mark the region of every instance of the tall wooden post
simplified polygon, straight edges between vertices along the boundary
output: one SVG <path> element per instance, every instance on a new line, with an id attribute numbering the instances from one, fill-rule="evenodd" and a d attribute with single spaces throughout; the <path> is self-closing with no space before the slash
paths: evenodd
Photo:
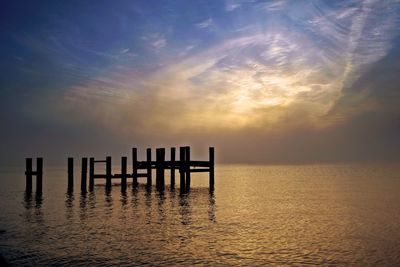
<path id="1" fill-rule="evenodd" d="M 71 157 L 69 157 L 68 160 L 68 188 L 68 192 L 72 192 L 73 191 L 73 187 L 74 171 L 74 162 L 73 164 L 74 159 Z"/>
<path id="2" fill-rule="evenodd" d="M 26 179 L 26 191 L 27 193 L 31 193 L 32 191 L 32 158 L 26 158 L 26 173 L 25 171 Z"/>
<path id="3" fill-rule="evenodd" d="M 94 158 L 92 157 L 90 158 L 89 169 L 89 191 L 93 191 L 94 189 Z"/>
<path id="4" fill-rule="evenodd" d="M 209 186 L 210 190 L 213 190 L 214 188 L 214 165 L 215 161 L 214 156 L 214 147 L 209 147 Z"/>
<path id="5" fill-rule="evenodd" d="M 186 149 L 185 155 L 186 173 L 186 189 L 189 190 L 190 188 L 191 181 L 190 164 L 190 147 L 188 146 L 184 148 Z"/>
<path id="6" fill-rule="evenodd" d="M 170 161 L 171 163 L 170 169 L 171 167 L 170 178 L 170 185 L 171 189 L 175 187 L 175 155 L 176 151 L 175 147 L 172 147 L 171 150 L 171 156 L 170 154 L 171 159 Z"/>
<path id="7" fill-rule="evenodd" d="M 43 158 L 37 158 L 36 161 L 36 194 L 41 193 L 42 193 L 42 188 L 43 170 Z"/>
<path id="8" fill-rule="evenodd" d="M 86 193 L 87 191 L 87 168 L 88 158 L 84 157 L 85 158 L 82 158 L 81 175 L 81 191 L 82 193 Z"/>
<path id="9" fill-rule="evenodd" d="M 147 148 L 146 152 L 147 160 L 147 186 L 151 186 L 152 184 L 152 164 L 151 160 L 152 160 L 151 152 L 151 148 Z"/>
<path id="10" fill-rule="evenodd" d="M 127 157 L 122 157 L 121 160 L 121 190 L 122 192 L 126 191 L 127 183 Z"/>
<path id="11" fill-rule="evenodd" d="M 185 167 L 186 169 L 185 160 L 185 147 L 180 147 L 180 164 L 179 168 L 180 174 L 180 190 L 181 192 L 185 191 L 186 186 L 185 185 Z"/>
<path id="12" fill-rule="evenodd" d="M 112 170 L 111 156 L 107 156 L 106 159 L 106 187 L 107 189 L 111 189 Z"/>
<path id="13" fill-rule="evenodd" d="M 156 185 L 157 189 L 162 190 L 164 189 L 165 185 L 164 171 L 165 157 L 165 148 L 160 148 L 156 149 Z"/>
<path id="14" fill-rule="evenodd" d="M 132 148 L 132 176 L 133 180 L 131 181 L 133 182 L 132 185 L 133 187 L 137 187 L 138 186 L 137 173 L 138 166 L 137 157 L 137 148 Z"/>
<path id="15" fill-rule="evenodd" d="M 156 188 L 159 189 L 160 183 L 160 149 L 158 148 L 156 148 L 156 161 L 155 165 L 156 171 Z"/>

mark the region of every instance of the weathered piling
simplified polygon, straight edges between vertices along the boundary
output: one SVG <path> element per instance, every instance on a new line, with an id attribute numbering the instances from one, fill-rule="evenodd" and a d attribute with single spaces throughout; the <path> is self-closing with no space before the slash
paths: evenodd
<path id="1" fill-rule="evenodd" d="M 165 148 L 159 148 L 157 149 L 156 150 L 156 185 L 157 189 L 162 190 L 164 189 L 165 185 L 165 179 L 164 174 L 165 174 L 164 170 L 165 166 Z"/>
<path id="2" fill-rule="evenodd" d="M 106 159 L 106 189 L 111 189 L 112 170 L 112 167 L 111 156 L 107 156 Z"/>
<path id="3" fill-rule="evenodd" d="M 33 162 L 32 158 L 26 158 L 26 169 L 25 173 L 26 177 L 26 193 L 30 194 L 32 191 L 32 184 L 33 176 L 36 176 L 36 193 L 41 195 L 42 191 L 43 169 L 43 158 L 36 158 L 36 171 L 33 171 L 32 164 L 33 166 Z"/>
<path id="4" fill-rule="evenodd" d="M 151 148 L 147 148 L 146 152 L 147 162 L 147 186 L 151 186 L 152 184 L 152 161 L 151 163 L 152 157 L 151 152 Z"/>
<path id="5" fill-rule="evenodd" d="M 122 157 L 121 160 L 121 190 L 122 192 L 126 191 L 127 183 L 127 157 Z"/>
<path id="6" fill-rule="evenodd" d="M 210 190 L 213 190 L 214 188 L 214 155 L 214 147 L 210 147 L 209 150 L 209 186 Z"/>
<path id="7" fill-rule="evenodd" d="M 138 186 L 138 179 L 137 181 L 138 173 L 138 169 L 137 152 L 137 148 L 132 148 L 132 187 L 134 188 Z"/>
<path id="8" fill-rule="evenodd" d="M 36 194 L 38 194 L 42 193 L 42 189 L 43 169 L 43 158 L 37 158 L 36 161 Z"/>
<path id="9" fill-rule="evenodd" d="M 87 191 L 87 166 L 88 160 L 85 156 L 84 158 L 82 158 L 81 175 L 81 191 L 82 193 L 86 193 Z"/>
<path id="10" fill-rule="evenodd" d="M 26 169 L 25 173 L 26 177 L 26 191 L 27 193 L 31 193 L 32 191 L 32 158 L 26 158 Z"/>
<path id="11" fill-rule="evenodd" d="M 89 191 L 93 191 L 94 189 L 94 159 L 92 156 L 89 161 Z"/>
<path id="12" fill-rule="evenodd" d="M 186 147 L 185 148 L 185 164 L 186 182 L 186 189 L 187 191 L 190 190 L 191 179 L 190 166 L 190 147 L 188 146 Z"/>
<path id="13" fill-rule="evenodd" d="M 74 159 L 71 157 L 69 157 L 68 160 L 68 192 L 72 192 L 73 191 L 74 169 L 74 162 L 73 164 Z"/>
<path id="14" fill-rule="evenodd" d="M 170 185 L 171 189 L 175 187 L 175 158 L 176 148 L 174 147 L 171 148 L 170 159 L 170 177 Z"/>
<path id="15" fill-rule="evenodd" d="M 185 163 L 184 165 L 185 159 L 185 154 L 186 150 L 185 147 L 180 147 L 180 164 L 179 168 L 180 176 L 180 190 L 181 192 L 185 191 L 186 186 L 185 185 Z"/>

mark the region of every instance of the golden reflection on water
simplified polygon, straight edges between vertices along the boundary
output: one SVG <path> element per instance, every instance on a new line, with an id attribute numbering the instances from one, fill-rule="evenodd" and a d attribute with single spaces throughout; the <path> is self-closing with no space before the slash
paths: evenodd
<path id="1" fill-rule="evenodd" d="M 400 261 L 400 225 L 400 197 L 397 191 L 400 185 L 400 168 L 375 165 L 247 166 L 219 166 L 216 175 L 215 192 L 209 192 L 207 175 L 194 175 L 192 190 L 187 194 L 180 194 L 179 190 L 170 190 L 168 184 L 164 193 L 142 185 L 135 189 L 128 187 L 127 193 L 121 193 L 118 185 L 114 185 L 111 191 L 106 191 L 104 185 L 96 185 L 94 192 L 80 194 L 78 190 L 71 194 L 65 194 L 65 176 L 63 172 L 53 175 L 58 178 L 48 182 L 42 196 L 24 195 L 21 207 L 14 203 L 20 203 L 22 191 L 12 195 L 15 199 L 2 197 L 8 204 L 2 207 L 7 217 L 0 217 L 0 227 L 7 229 L 0 237 L 0 249 L 13 264 L 76 265 L 82 264 L 95 265 L 124 265 L 140 264 L 163 265 L 266 265 L 295 265 L 312 264 L 335 265 L 397 265 Z"/>

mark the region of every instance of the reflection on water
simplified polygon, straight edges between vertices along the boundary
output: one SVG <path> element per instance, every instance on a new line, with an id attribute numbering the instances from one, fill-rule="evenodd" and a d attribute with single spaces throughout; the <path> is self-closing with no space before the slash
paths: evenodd
<path id="1" fill-rule="evenodd" d="M 397 191 L 400 185 L 400 168 L 339 166 L 228 166 L 219 170 L 215 191 L 209 191 L 206 179 L 201 176 L 192 178 L 193 185 L 190 192 L 184 193 L 171 189 L 160 192 L 144 185 L 122 192 L 117 184 L 110 190 L 105 190 L 105 185 L 96 185 L 94 192 L 82 193 L 76 190 L 65 195 L 65 181 L 63 171 L 54 177 L 61 177 L 48 182 L 42 195 L 12 191 L 13 183 L 0 188 L 0 196 L 2 211 L 0 215 L 0 253 L 13 265 L 177 265 L 291 265 L 317 264 L 328 265 L 398 265 L 400 261 L 400 225 L 400 197 Z"/>

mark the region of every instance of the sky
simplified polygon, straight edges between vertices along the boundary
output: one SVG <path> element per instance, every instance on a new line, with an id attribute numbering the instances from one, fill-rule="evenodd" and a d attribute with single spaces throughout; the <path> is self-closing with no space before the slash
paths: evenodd
<path id="1" fill-rule="evenodd" d="M 333 162 L 399 162 L 400 155 L 400 0 L 355 0 L 343 1 L 305 0 L 287 1 L 231 0 L 107 1 L 103 0 L 73 1 L 1 1 L 0 8 L 0 78 L 1 164 L 15 164 L 23 162 L 25 157 L 43 156 L 49 162 L 63 162 L 67 156 L 82 156 L 129 155 L 130 147 L 138 147 L 141 152 L 147 147 L 193 146 L 194 158 L 207 156 L 208 146 L 215 146 L 217 162 L 279 164 Z"/>

